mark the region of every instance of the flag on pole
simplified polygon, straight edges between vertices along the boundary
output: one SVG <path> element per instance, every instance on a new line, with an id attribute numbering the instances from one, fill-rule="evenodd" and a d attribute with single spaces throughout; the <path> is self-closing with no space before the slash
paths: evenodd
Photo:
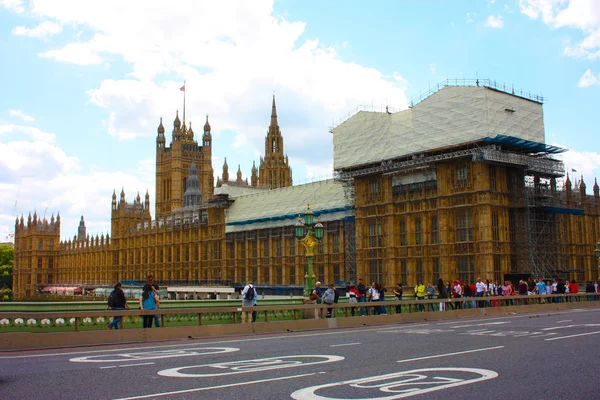
<path id="1" fill-rule="evenodd" d="M 185 93 L 185 83 L 180 89 L 180 91 L 184 91 Z"/>

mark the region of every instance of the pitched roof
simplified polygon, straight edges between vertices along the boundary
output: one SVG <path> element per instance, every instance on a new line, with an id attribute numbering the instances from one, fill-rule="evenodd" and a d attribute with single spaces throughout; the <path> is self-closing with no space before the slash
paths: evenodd
<path id="1" fill-rule="evenodd" d="M 333 180 L 326 180 L 278 189 L 261 191 L 250 195 L 237 197 L 234 202 L 225 212 L 227 233 L 250 230 L 288 226 L 292 227 L 296 222 L 298 216 L 303 214 L 309 204 L 311 209 L 315 214 L 315 218 L 320 217 L 323 222 L 341 219 L 353 215 L 353 208 L 347 202 L 342 184 Z"/>

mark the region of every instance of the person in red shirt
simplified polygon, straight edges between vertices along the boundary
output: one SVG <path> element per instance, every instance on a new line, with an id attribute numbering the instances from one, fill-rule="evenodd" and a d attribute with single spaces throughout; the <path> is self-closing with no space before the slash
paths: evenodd
<path id="1" fill-rule="evenodd" d="M 577 283 L 576 281 L 572 281 L 569 288 L 569 293 L 573 295 L 575 295 L 579 292 L 579 288 Z M 575 297 L 571 300 L 574 301 L 578 301 L 578 299 L 579 298 Z"/>

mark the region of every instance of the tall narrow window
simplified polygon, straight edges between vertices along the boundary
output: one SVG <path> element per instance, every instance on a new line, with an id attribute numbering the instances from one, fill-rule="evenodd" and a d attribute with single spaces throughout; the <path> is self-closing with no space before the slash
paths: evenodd
<path id="1" fill-rule="evenodd" d="M 473 225 L 472 216 L 471 211 L 465 210 L 463 211 L 458 211 L 456 215 L 456 242 L 462 242 L 473 241 Z"/>
<path id="2" fill-rule="evenodd" d="M 421 259 L 417 260 L 416 271 L 417 284 L 418 283 L 424 283 L 423 263 Z"/>
<path id="3" fill-rule="evenodd" d="M 340 233 L 337 231 L 333 233 L 333 253 L 339 253 L 340 251 Z"/>
<path id="4" fill-rule="evenodd" d="M 499 223 L 498 218 L 498 214 L 499 213 L 496 212 L 492 213 L 492 237 L 493 241 L 498 242 L 500 239 Z"/>
<path id="5" fill-rule="evenodd" d="M 400 230 L 399 234 L 400 244 L 402 246 L 408 245 L 407 244 L 406 222 L 403 218 L 400 222 Z"/>
<path id="6" fill-rule="evenodd" d="M 375 201 L 379 200 L 380 196 L 379 180 L 377 179 L 371 179 L 369 186 L 369 200 L 371 201 Z"/>
<path id="7" fill-rule="evenodd" d="M 496 167 L 492 165 L 490 165 L 489 168 L 489 173 L 490 189 L 491 191 L 495 191 L 497 190 L 496 171 Z"/>
<path id="8" fill-rule="evenodd" d="M 466 164 L 461 164 L 457 169 L 457 176 L 456 174 L 457 181 L 456 183 L 459 188 L 467 187 L 468 183 L 468 169 Z"/>
<path id="9" fill-rule="evenodd" d="M 438 244 L 439 240 L 438 219 L 438 217 L 439 216 L 435 215 L 431 217 L 431 244 Z"/>
<path id="10" fill-rule="evenodd" d="M 421 245 L 422 243 L 422 228 L 421 219 L 422 218 L 418 217 L 416 218 L 415 219 L 415 244 L 417 245 Z"/>
<path id="11" fill-rule="evenodd" d="M 401 263 L 401 278 L 403 285 L 407 285 L 408 283 L 408 277 L 407 262 L 406 260 L 402 260 Z"/>
<path id="12" fill-rule="evenodd" d="M 458 277 L 462 282 L 469 283 L 474 283 L 474 257 L 470 256 L 460 256 L 458 259 Z"/>
<path id="13" fill-rule="evenodd" d="M 272 142 L 272 152 L 275 153 L 276 151 L 276 142 L 274 139 Z"/>
<path id="14" fill-rule="evenodd" d="M 501 276 L 501 256 L 499 255 L 494 255 L 494 280 L 497 281 L 502 282 L 503 280 Z"/>
<path id="15" fill-rule="evenodd" d="M 433 280 L 436 281 L 436 282 L 431 282 L 435 285 L 438 279 L 441 278 L 440 264 L 438 258 L 434 258 L 436 259 L 433 259 Z"/>

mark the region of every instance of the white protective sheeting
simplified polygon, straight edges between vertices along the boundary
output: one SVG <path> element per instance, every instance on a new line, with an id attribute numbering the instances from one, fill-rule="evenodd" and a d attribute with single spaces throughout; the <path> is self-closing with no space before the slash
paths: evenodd
<path id="1" fill-rule="evenodd" d="M 238 186 L 232 185 L 224 184 L 220 187 L 214 187 L 214 195 L 223 194 L 228 194 L 232 198 L 236 198 L 242 196 L 248 195 L 268 190 L 269 189 L 251 187 L 245 186 Z"/>
<path id="2" fill-rule="evenodd" d="M 541 143 L 545 142 L 542 104 L 513 95 L 483 87 L 455 86 L 448 86 L 435 93 L 410 109 L 395 113 L 358 112 L 333 130 L 334 158 L 334 169 L 337 170 L 381 161 L 474 141 L 503 134 Z"/>
<path id="3" fill-rule="evenodd" d="M 226 223 L 226 233 L 287 226 L 292 226 L 296 223 L 298 215 L 303 215 L 309 203 L 311 209 L 315 214 L 315 218 L 320 215 L 323 222 L 337 220 L 353 214 L 351 210 L 346 210 L 347 203 L 342 185 L 334 180 L 326 180 L 307 184 L 294 186 L 278 189 L 261 191 L 255 194 L 235 198 L 234 203 L 225 211 Z"/>

